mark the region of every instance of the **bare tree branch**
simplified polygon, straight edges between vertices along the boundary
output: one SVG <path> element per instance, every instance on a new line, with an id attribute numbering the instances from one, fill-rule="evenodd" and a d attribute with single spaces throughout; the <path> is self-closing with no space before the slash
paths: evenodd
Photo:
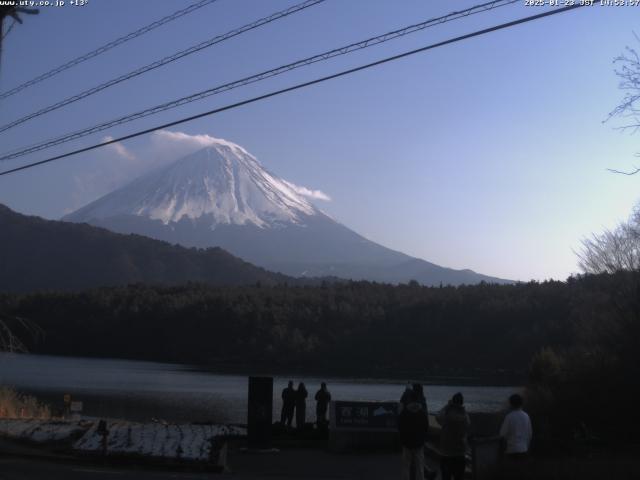
<path id="1" fill-rule="evenodd" d="M 583 239 L 581 251 L 577 252 L 579 267 L 586 273 L 613 273 L 619 271 L 640 271 L 640 209 L 636 209 L 627 222 L 621 224 L 613 230 L 606 230 L 600 234 L 593 234 L 592 237 Z"/>
<path id="2" fill-rule="evenodd" d="M 27 352 L 27 349 L 22 339 L 28 336 L 36 339 L 43 336 L 43 330 L 38 326 L 29 320 L 19 317 L 0 314 L 0 351 L 17 352 Z M 19 331 L 24 335 L 19 336 L 14 332 Z"/>
<path id="3" fill-rule="evenodd" d="M 620 103 L 611 111 L 603 122 L 606 123 L 614 117 L 619 117 L 625 119 L 625 124 L 614 128 L 617 130 L 634 134 L 640 130 L 640 55 L 636 49 L 626 46 L 623 54 L 617 57 L 613 61 L 615 74 L 619 80 L 618 88 L 625 93 Z M 628 171 L 624 171 L 613 169 L 606 169 L 613 173 L 631 176 L 640 173 L 640 168 L 634 167 L 634 170 Z M 640 37 L 633 31 L 634 36 L 640 44 Z"/>

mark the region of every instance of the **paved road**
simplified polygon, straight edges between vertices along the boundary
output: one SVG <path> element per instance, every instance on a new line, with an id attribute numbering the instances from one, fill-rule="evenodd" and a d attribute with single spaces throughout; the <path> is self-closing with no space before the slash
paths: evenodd
<path id="1" fill-rule="evenodd" d="M 168 472 L 157 470 L 143 470 L 135 468 L 104 468 L 99 466 L 45 461 L 19 458 L 0 458 L 0 480 L 82 480 L 86 479 L 93 480 L 149 480 L 153 479 L 164 480 L 199 480 L 211 478 L 216 474 L 210 474 L 186 472 Z M 228 476 L 216 476 L 221 479 Z"/>
<path id="2" fill-rule="evenodd" d="M 251 480 L 258 479 L 272 479 L 351 480 L 393 480 L 401 477 L 402 462 L 400 452 L 384 452 L 341 454 L 317 449 L 284 449 L 277 454 L 249 454 L 231 450 L 229 456 L 229 464 L 233 471 L 233 479 Z M 433 461 L 429 459 L 430 466 L 434 467 Z"/>
<path id="3" fill-rule="evenodd" d="M 231 453 L 229 462 L 233 472 L 223 474 L 195 472 L 165 471 L 157 468 L 147 469 L 133 465 L 117 467 L 103 467 L 99 465 L 81 464 L 0 456 L 0 480 L 195 480 L 213 479 L 224 480 L 286 480 L 301 479 L 324 480 L 386 480 L 400 477 L 401 462 L 399 453 L 385 453 L 344 455 L 309 449 L 285 450 L 278 453 L 268 454 L 250 454 L 237 451 Z"/>

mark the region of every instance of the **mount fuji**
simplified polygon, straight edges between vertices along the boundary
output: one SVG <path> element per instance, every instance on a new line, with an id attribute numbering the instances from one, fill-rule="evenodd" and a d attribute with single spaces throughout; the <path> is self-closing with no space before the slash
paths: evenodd
<path id="1" fill-rule="evenodd" d="M 297 186 L 267 171 L 256 158 L 239 145 L 220 139 L 213 139 L 206 147 L 171 164 L 143 176 L 64 217 L 65 221 L 87 223 L 121 233 L 135 233 L 185 246 L 202 248 L 218 246 L 245 260 L 267 269 L 293 276 L 331 276 L 349 279 L 361 279 L 397 283 L 415 280 L 426 285 L 451 284 L 471 284 L 481 282 L 504 283 L 508 281 L 479 274 L 470 270 L 449 269 L 387 248 L 365 238 L 329 217 L 307 200 Z"/>

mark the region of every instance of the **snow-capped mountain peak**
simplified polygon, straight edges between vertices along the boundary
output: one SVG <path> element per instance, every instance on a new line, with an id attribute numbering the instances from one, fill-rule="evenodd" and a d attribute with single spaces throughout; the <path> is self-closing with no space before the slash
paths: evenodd
<path id="1" fill-rule="evenodd" d="M 204 148 L 152 173 L 146 175 L 67 216 L 65 220 L 88 223 L 121 233 L 134 233 L 189 247 L 205 248 L 220 247 L 245 260 L 271 270 L 295 276 L 329 276 L 350 279 L 364 279 L 397 283 L 415 280 L 428 285 L 475 283 L 482 281 L 505 281 L 464 270 L 453 270 L 389 249 L 365 238 L 324 214 L 309 202 L 306 198 L 329 198 L 322 192 L 295 185 L 269 172 L 245 149 L 234 143 L 204 135 L 191 136 L 178 132 L 163 132 L 174 140 L 186 139 Z"/>
<path id="2" fill-rule="evenodd" d="M 288 223 L 301 224 L 306 216 L 318 214 L 318 210 L 299 193 L 295 185 L 268 172 L 257 159 L 237 144 L 217 138 L 210 145 L 163 168 L 146 175 L 69 215 L 66 219 L 74 221 L 90 221 L 122 215 L 133 215 L 161 221 L 164 225 L 186 219 L 210 218 L 212 228 L 219 224 L 254 225 L 264 229 Z"/>

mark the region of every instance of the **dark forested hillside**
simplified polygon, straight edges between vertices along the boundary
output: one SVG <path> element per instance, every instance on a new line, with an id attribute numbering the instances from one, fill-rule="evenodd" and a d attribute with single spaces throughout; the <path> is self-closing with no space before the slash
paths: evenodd
<path id="1" fill-rule="evenodd" d="M 31 345 L 32 352 L 72 355 L 121 357 L 192 363 L 244 370 L 295 371 L 402 378 L 440 375 L 476 377 L 505 376 L 509 373 L 524 382 L 531 357 L 547 345 L 560 350 L 572 346 L 595 323 L 604 329 L 608 317 L 615 314 L 615 299 L 625 278 L 605 275 L 559 282 L 453 287 L 422 287 L 416 284 L 394 286 L 363 282 L 306 287 L 279 286 L 223 287 L 214 288 L 195 284 L 177 287 L 132 286 L 125 288 L 106 288 L 77 293 L 60 293 L 0 296 L 0 309 L 8 314 L 32 320 L 44 330 L 44 337 Z"/>
<path id="2" fill-rule="evenodd" d="M 121 235 L 88 225 L 46 220 L 36 217 L 21 215 L 0 204 L 0 291 L 24 292 L 38 290 L 73 290 L 103 286 L 112 286 L 140 282 L 152 284 L 176 284 L 194 281 L 215 285 L 237 285 L 255 283 L 272 284 L 281 283 L 291 279 L 283 275 L 272 273 L 243 261 L 219 248 L 199 249 L 190 249 L 135 235 Z"/>

